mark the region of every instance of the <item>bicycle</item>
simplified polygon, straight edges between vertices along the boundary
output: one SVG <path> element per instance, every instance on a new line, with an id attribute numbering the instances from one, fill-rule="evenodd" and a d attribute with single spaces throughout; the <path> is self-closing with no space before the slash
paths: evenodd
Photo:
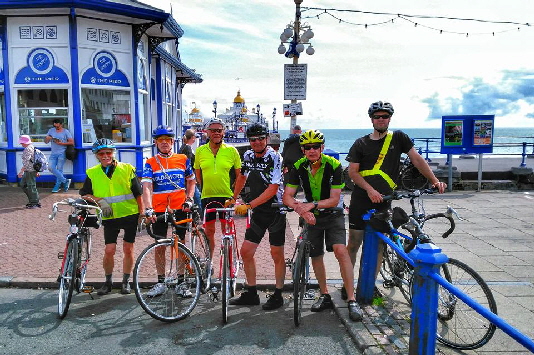
<path id="1" fill-rule="evenodd" d="M 302 218 L 299 221 L 300 232 L 296 239 L 295 249 L 291 258 L 286 260 L 286 266 L 291 270 L 293 286 L 293 296 L 294 308 L 293 317 L 295 326 L 298 327 L 302 322 L 302 309 L 304 300 L 315 300 L 315 291 L 308 288 L 310 275 L 310 259 L 311 243 L 308 239 L 308 225 Z M 283 212 L 289 212 L 294 210 L 282 204 L 275 203 L 271 205 L 274 208 L 278 208 Z M 320 211 L 343 211 L 343 209 L 338 207 L 322 209 Z"/>
<path id="2" fill-rule="evenodd" d="M 80 292 L 92 294 L 94 287 L 85 285 L 85 280 L 88 264 L 90 260 L 92 243 L 91 238 L 91 232 L 90 228 L 99 228 L 102 221 L 102 213 L 98 205 L 90 205 L 83 199 L 74 199 L 70 198 L 53 204 L 51 213 L 48 218 L 53 221 L 59 211 L 59 205 L 67 205 L 73 207 L 68 219 L 70 229 L 63 252 L 58 252 L 58 259 L 62 260 L 60 271 L 58 278 L 59 285 L 58 300 L 58 316 L 61 320 L 66 316 L 71 302 L 74 289 L 79 293 Z M 89 210 L 94 210 L 97 214 L 90 214 Z"/>
<path id="3" fill-rule="evenodd" d="M 200 224 L 200 219 L 197 206 L 193 206 L 186 219 L 176 221 L 173 213 L 168 213 L 158 216 L 157 221 L 165 221 L 171 225 L 172 231 L 170 238 L 163 238 L 154 234 L 150 223 L 146 225 L 146 230 L 156 241 L 145 248 L 137 258 L 134 268 L 133 285 L 137 299 L 143 309 L 152 317 L 163 322 L 174 322 L 185 318 L 192 312 L 198 302 L 201 293 L 207 293 L 210 289 L 212 271 L 209 244 L 208 240 Z M 177 233 L 178 229 L 187 229 L 190 233 L 191 249 L 186 246 Z M 164 274 L 164 279 L 153 283 L 160 276 Z M 154 292 L 157 286 L 160 291 Z"/>
<path id="4" fill-rule="evenodd" d="M 495 332 L 496 326 L 475 311 L 439 284 L 438 291 L 438 319 L 437 340 L 448 347 L 464 350 L 470 350 L 479 348 L 488 342 Z M 409 198 L 413 213 L 409 216 L 399 207 L 395 207 L 397 214 L 403 215 L 394 223 L 392 214 L 385 212 L 375 213 L 378 219 L 389 224 L 383 230 L 396 245 L 407 253 L 413 249 L 418 244 L 432 242 L 431 237 L 422 229 L 427 221 L 438 219 L 446 219 L 450 225 L 446 232 L 441 235 L 445 239 L 454 231 L 455 223 L 452 216 L 457 214 L 452 207 L 448 207 L 446 212 L 426 215 L 423 208 L 420 213 L 415 206 L 415 200 L 424 194 L 432 194 L 434 190 L 428 189 L 404 193 L 398 192 L 383 199 L 399 200 L 403 198 Z M 466 264 L 450 257 L 449 261 L 441 266 L 441 271 L 445 279 L 497 315 L 497 307 L 492 293 L 487 284 L 479 274 Z M 384 287 L 389 288 L 397 286 L 410 305 L 413 283 L 413 265 L 400 256 L 388 245 L 384 250 L 384 256 L 381 273 L 384 279 Z M 400 226 L 410 233 L 411 237 L 399 232 L 396 228 Z"/>
<path id="5" fill-rule="evenodd" d="M 237 278 L 239 271 L 242 266 L 242 263 L 237 243 L 237 238 L 234 220 L 234 207 L 220 208 L 206 208 L 204 215 L 204 221 L 208 213 L 215 213 L 224 212 L 224 227 L 222 233 L 220 250 L 221 256 L 220 260 L 219 277 L 221 283 L 222 299 L 222 315 L 223 323 L 227 324 L 228 318 L 228 307 L 229 299 L 235 296 L 237 282 Z M 249 228 L 251 210 L 249 208 L 247 216 L 247 228 Z"/>
<path id="6" fill-rule="evenodd" d="M 399 177 L 397 183 L 402 189 L 410 191 L 417 190 L 425 189 L 428 185 L 429 182 L 425 176 L 421 174 L 417 168 L 416 168 L 407 155 L 406 158 L 402 161 L 400 169 Z"/>

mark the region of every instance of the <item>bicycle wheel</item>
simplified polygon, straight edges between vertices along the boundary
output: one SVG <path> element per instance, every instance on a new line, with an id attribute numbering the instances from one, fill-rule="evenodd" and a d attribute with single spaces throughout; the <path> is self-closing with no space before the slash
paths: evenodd
<path id="1" fill-rule="evenodd" d="M 91 250 L 92 242 L 91 235 L 91 231 L 87 228 L 81 228 L 80 233 L 80 239 L 81 241 L 79 253 L 79 261 L 80 267 L 78 271 L 79 277 L 76 278 L 77 282 L 77 287 L 78 292 L 82 292 L 85 282 L 88 264 L 90 259 Z"/>
<path id="2" fill-rule="evenodd" d="M 496 326 L 447 290 L 440 286 L 438 292 L 439 297 L 438 304 L 438 319 L 437 340 L 447 346 L 456 349 L 468 350 L 480 348 L 490 340 L 495 332 Z M 442 273 L 445 279 L 466 294 L 472 298 L 481 305 L 489 309 L 493 313 L 497 314 L 497 306 L 491 291 L 488 286 L 479 274 L 466 264 L 455 259 L 449 259 L 448 263 L 442 265 Z"/>
<path id="3" fill-rule="evenodd" d="M 58 298 L 58 315 L 61 320 L 66 316 L 70 305 L 74 288 L 76 281 L 76 269 L 78 262 L 78 240 L 73 236 L 67 243 L 67 249 L 63 259 L 63 267 L 61 271 Z"/>
<path id="4" fill-rule="evenodd" d="M 231 298 L 231 291 L 230 268 L 230 239 L 226 238 L 223 241 L 222 271 L 221 287 L 222 295 L 222 311 L 223 323 L 227 323 L 228 317 L 228 306 L 229 298 Z"/>
<path id="5" fill-rule="evenodd" d="M 382 265 L 380 272 L 384 280 L 383 286 L 386 288 L 398 287 L 401 293 L 408 303 L 411 304 L 411 280 L 413 276 L 413 270 L 411 266 L 388 245 L 385 244 Z"/>
<path id="6" fill-rule="evenodd" d="M 306 243 L 301 241 L 298 247 L 298 252 L 294 263 L 293 270 L 293 289 L 294 311 L 294 324 L 298 327 L 301 323 L 302 317 L 302 311 L 304 295 L 306 294 L 307 284 L 307 265 L 309 258 L 309 248 Z"/>
<path id="7" fill-rule="evenodd" d="M 185 318 L 192 312 L 198 301 L 201 287 L 200 268 L 194 256 L 186 247 L 172 239 L 165 239 L 150 245 L 138 256 L 134 269 L 133 284 L 137 300 L 145 311 L 154 318 L 166 322 L 174 322 Z M 164 277 L 163 281 L 153 284 L 158 278 Z"/>
<path id="8" fill-rule="evenodd" d="M 428 182 L 427 178 L 421 174 L 417 168 L 411 163 L 402 169 L 400 176 L 400 184 L 404 190 L 418 190 L 423 189 L 427 186 Z"/>
<path id="9" fill-rule="evenodd" d="M 230 294 L 233 298 L 236 294 L 237 282 L 237 278 L 239 274 L 241 263 L 238 251 L 237 240 L 235 236 L 234 237 L 231 244 L 232 245 L 231 249 L 230 268 Z"/>
<path id="10" fill-rule="evenodd" d="M 201 289 L 202 293 L 206 292 L 210 289 L 212 272 L 212 264 L 210 254 L 209 240 L 208 239 L 203 228 L 197 226 L 191 233 L 191 251 L 196 258 L 199 264 L 201 271 L 202 285 Z"/>

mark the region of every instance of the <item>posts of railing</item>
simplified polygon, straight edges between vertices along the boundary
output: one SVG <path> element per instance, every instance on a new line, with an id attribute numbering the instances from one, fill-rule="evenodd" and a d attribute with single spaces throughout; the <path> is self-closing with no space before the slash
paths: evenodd
<path id="1" fill-rule="evenodd" d="M 426 145 L 426 151 L 425 155 L 426 155 L 425 159 L 427 162 L 431 162 L 432 161 L 429 157 L 429 143 L 430 139 L 426 138 L 428 139 L 425 139 Z"/>
<path id="2" fill-rule="evenodd" d="M 448 261 L 448 257 L 442 253 L 440 248 L 431 243 L 419 244 L 414 250 L 412 250 L 409 254 L 415 264 L 412 294 L 412 308 L 410 332 L 409 354 L 426 355 L 435 354 L 437 327 L 438 291 L 438 284 L 430 275 L 435 272 L 439 273 L 440 266 Z"/>
<path id="3" fill-rule="evenodd" d="M 523 142 L 522 145 L 522 160 L 520 166 L 521 167 L 526 167 L 526 162 L 525 160 L 527 156 L 526 149 L 527 151 L 527 142 Z"/>
<path id="4" fill-rule="evenodd" d="M 368 225 L 366 225 L 363 241 L 358 283 L 356 293 L 356 299 L 361 304 L 372 304 L 373 296 L 375 281 L 375 276 L 378 260 L 379 243 L 380 239 L 377 232 Z M 369 220 L 369 213 L 363 218 Z"/>

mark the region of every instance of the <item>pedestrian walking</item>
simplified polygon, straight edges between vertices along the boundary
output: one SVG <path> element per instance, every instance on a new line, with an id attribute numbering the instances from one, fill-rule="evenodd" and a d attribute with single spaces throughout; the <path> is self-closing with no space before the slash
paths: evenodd
<path id="1" fill-rule="evenodd" d="M 35 171 L 33 167 L 33 158 L 35 154 L 35 148 L 32 143 L 30 136 L 26 135 L 21 135 L 18 142 L 24 147 L 22 154 L 22 166 L 17 176 L 21 178 L 20 185 L 23 191 L 26 195 L 28 199 L 28 204 L 26 204 L 26 208 L 30 209 L 39 208 L 41 207 L 38 191 L 36 185 L 36 179 L 39 175 L 39 172 Z"/>

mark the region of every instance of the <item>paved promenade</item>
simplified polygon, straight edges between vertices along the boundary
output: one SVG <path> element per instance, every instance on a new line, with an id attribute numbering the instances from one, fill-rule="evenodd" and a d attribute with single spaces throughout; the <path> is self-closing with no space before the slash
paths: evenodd
<path id="1" fill-rule="evenodd" d="M 433 239 L 447 255 L 465 262 L 481 274 L 490 286 L 497 302 L 499 316 L 528 336 L 534 339 L 534 331 L 531 325 L 534 313 L 534 192 L 494 191 L 469 191 L 453 192 L 424 198 L 427 213 L 443 211 L 447 205 L 453 206 L 464 220 L 458 221 L 456 231 L 447 239 Z M 60 264 L 56 254 L 62 250 L 67 229 L 66 213 L 60 213 L 54 222 L 47 218 L 53 203 L 67 197 L 77 197 L 77 190 L 72 190 L 67 193 L 51 194 L 49 189 L 39 188 L 43 208 L 31 210 L 23 208 L 27 201 L 19 188 L 0 185 L 0 285 L 26 287 L 57 287 L 55 282 Z M 366 314 L 363 323 L 348 322 L 348 311 L 339 297 L 340 276 L 336 260 L 331 253 L 325 257 L 329 278 L 330 290 L 336 302 L 336 310 L 358 347 L 366 354 L 407 354 L 410 310 L 398 291 L 383 288 L 379 279 L 377 285 L 384 298 L 384 306 L 365 307 Z M 525 354 L 530 353 L 498 329 L 492 340 L 484 347 L 475 351 L 457 352 L 438 345 L 438 354 Z M 96 285 L 103 280 L 101 261 L 103 242 L 102 228 L 94 232 L 93 250 L 94 259 L 90 265 L 88 274 L 89 282 Z M 266 239 L 258 250 L 258 279 L 266 289 L 272 289 L 273 270 Z M 286 236 L 286 258 L 291 257 L 294 245 L 293 238 L 298 232 L 296 216 L 292 212 L 288 217 L 288 228 Z M 116 281 L 121 281 L 121 251 L 118 247 L 114 276 Z M 152 240 L 147 235 L 139 237 L 136 246 L 137 253 Z M 238 231 L 244 230 L 244 219 L 238 219 Z M 396 203 L 408 210 L 407 201 L 400 201 Z M 350 196 L 345 196 L 347 203 Z"/>

